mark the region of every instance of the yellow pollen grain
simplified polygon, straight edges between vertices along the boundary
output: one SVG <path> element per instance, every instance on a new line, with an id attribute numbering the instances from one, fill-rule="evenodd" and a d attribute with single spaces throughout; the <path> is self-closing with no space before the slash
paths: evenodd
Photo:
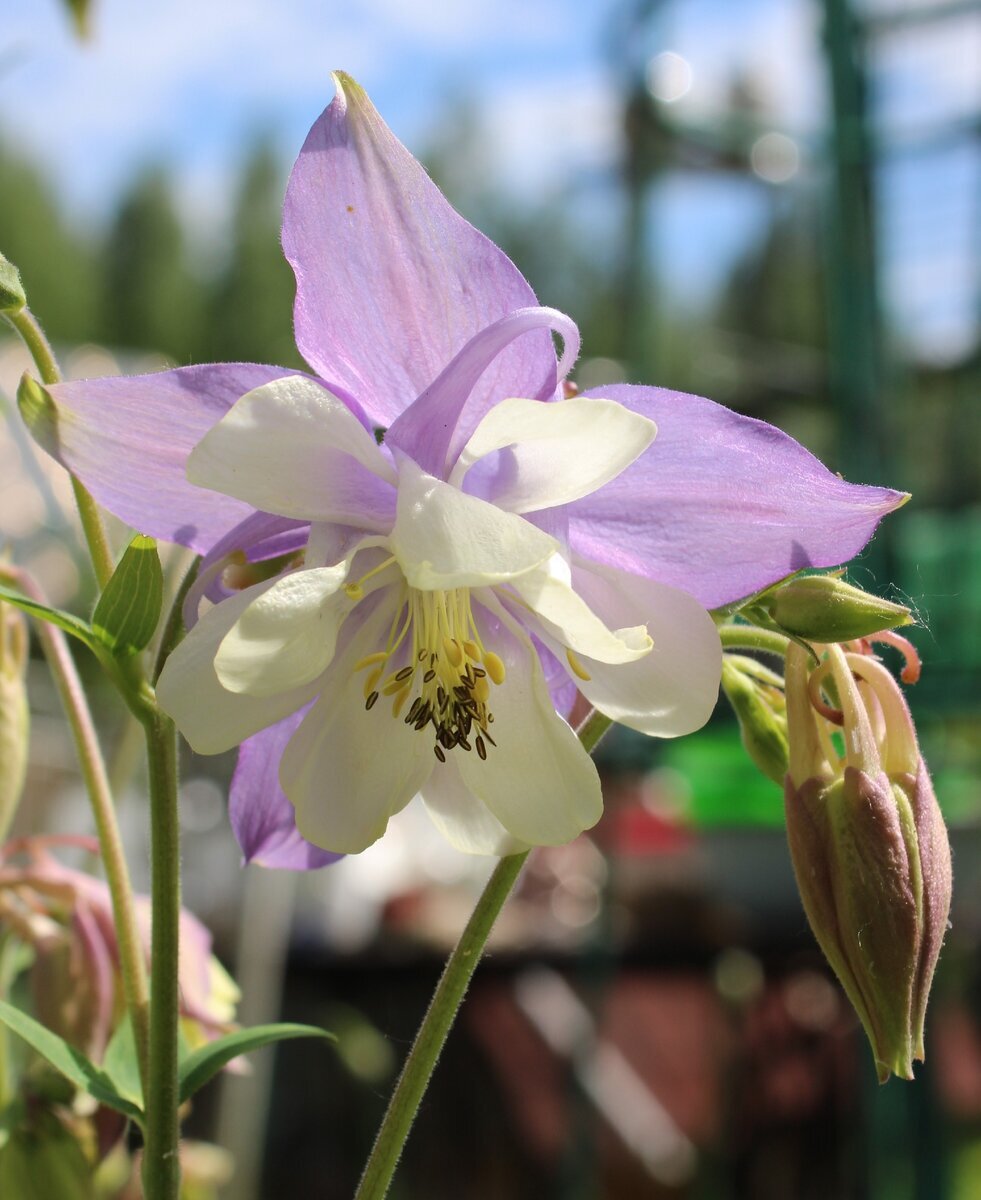
<path id="1" fill-rule="evenodd" d="M 479 662 L 481 658 L 480 650 L 476 643 L 470 640 L 463 642 L 463 649 L 468 657 L 475 662 Z"/>
<path id="2" fill-rule="evenodd" d="M 484 666 L 490 678 L 495 685 L 500 685 L 504 680 L 506 674 L 505 665 L 499 656 L 495 652 L 488 651 L 483 655 L 482 660 Z"/>
<path id="3" fill-rule="evenodd" d="M 569 665 L 575 675 L 580 679 L 584 681 L 590 681 L 591 677 L 580 662 L 571 649 L 566 648 L 566 654 Z"/>
<path id="4" fill-rule="evenodd" d="M 490 690 L 486 677 L 478 677 L 473 688 L 473 694 L 480 703 L 485 704 L 489 698 Z"/>
<path id="5" fill-rule="evenodd" d="M 396 719 L 400 714 L 402 709 L 411 691 L 411 683 L 404 683 L 400 691 L 395 694 L 392 706 L 392 714 Z"/>
<path id="6" fill-rule="evenodd" d="M 344 584 L 343 590 L 350 599 L 358 601 L 364 598 L 364 590 L 359 581 L 357 582 Z"/>

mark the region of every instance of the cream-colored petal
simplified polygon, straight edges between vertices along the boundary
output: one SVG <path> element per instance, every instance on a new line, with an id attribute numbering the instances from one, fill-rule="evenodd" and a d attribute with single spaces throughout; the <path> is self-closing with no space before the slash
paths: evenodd
<path id="1" fill-rule="evenodd" d="M 440 831 L 453 846 L 465 853 L 498 856 L 520 853 L 528 848 L 526 844 L 513 837 L 482 802 L 478 800 L 464 783 L 456 764 L 457 751 L 452 751 L 444 764 L 438 764 L 432 774 L 422 788 L 422 797 L 429 815 Z"/>
<path id="2" fill-rule="evenodd" d="M 604 662 L 617 664 L 636 661 L 651 651 L 652 642 L 643 624 L 614 631 L 609 629 L 588 605 L 562 577 L 563 571 L 550 571 L 548 563 L 511 581 L 509 586 L 533 613 L 537 624 L 564 646 L 571 648 L 578 655 L 585 655 Z M 565 568 L 565 562 L 554 555 Z"/>
<path id="3" fill-rule="evenodd" d="M 424 590 L 479 586 L 510 580 L 544 562 L 558 549 L 555 540 L 522 518 L 462 492 L 423 471 L 410 459 L 400 458 L 397 518 L 389 542 L 410 585 Z"/>
<path id="4" fill-rule="evenodd" d="M 233 747 L 260 730 L 279 721 L 308 702 L 317 691 L 318 683 L 314 681 L 285 690 L 273 696 L 252 696 L 233 693 L 224 688 L 217 677 L 214 665 L 219 646 L 246 609 L 276 582 L 264 581 L 224 601 L 204 614 L 168 658 L 156 686 L 156 694 L 161 707 L 174 719 L 181 732 L 195 751 L 204 754 L 220 753 Z"/>
<path id="5" fill-rule="evenodd" d="M 436 764 L 431 734 L 417 731 L 392 715 L 390 699 L 383 697 L 368 711 L 365 706 L 364 673 L 352 670 L 358 660 L 383 646 L 395 609 L 383 594 L 379 605 L 336 658 L 325 677 L 323 693 L 288 744 L 280 764 L 280 783 L 296 810 L 296 822 L 301 835 L 316 846 L 342 853 L 359 853 L 383 834 L 389 819 L 417 793 Z"/>
<path id="6" fill-rule="evenodd" d="M 710 616 L 698 602 L 686 592 L 611 568 L 575 560 L 573 564 L 573 585 L 594 611 L 609 623 L 645 621 L 654 645 L 649 654 L 635 662 L 615 666 L 581 654 L 578 665 L 590 678 L 569 670 L 580 691 L 597 709 L 618 722 L 652 736 L 672 737 L 690 733 L 706 723 L 717 701 L 721 674 L 722 654 L 718 632 Z M 567 662 L 560 645 L 550 644 L 557 657 Z"/>
<path id="7" fill-rule="evenodd" d="M 490 499 L 500 508 L 519 513 L 544 509 L 574 501 L 599 489 L 637 459 L 649 446 L 657 433 L 654 422 L 610 400 L 580 397 L 550 403 L 518 398 L 503 399 L 485 415 L 462 451 L 449 479 L 458 488 L 471 465 L 497 450 L 508 450 L 508 472 L 491 491 Z"/>
<path id="8" fill-rule="evenodd" d="M 513 837 L 529 845 L 555 845 L 567 843 L 598 820 L 602 812 L 602 798 L 597 770 L 568 724 L 555 712 L 536 652 L 518 624 L 500 610 L 501 625 L 495 630 L 482 630 L 485 646 L 500 657 L 506 670 L 503 682 L 491 688 L 488 706 L 495 717 L 490 727 L 496 746 L 488 747 L 485 761 L 476 752 L 464 753 L 458 746 L 451 753 L 465 787 L 484 805 Z"/>
<path id="9" fill-rule="evenodd" d="M 394 514 L 394 469 L 371 435 L 342 401 L 321 385 L 304 376 L 294 375 L 272 381 L 245 394 L 203 438 L 189 456 L 187 471 L 189 482 L 248 502 L 261 510 L 293 518 L 354 524 L 365 529 L 387 532 Z"/>

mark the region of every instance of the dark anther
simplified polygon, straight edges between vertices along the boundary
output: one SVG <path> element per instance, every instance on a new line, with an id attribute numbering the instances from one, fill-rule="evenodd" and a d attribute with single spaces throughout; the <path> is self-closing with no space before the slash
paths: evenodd
<path id="1" fill-rule="evenodd" d="M 380 694 L 376 691 L 372 691 L 367 698 L 365 706 L 366 710 L 370 710 L 378 700 Z"/>
<path id="2" fill-rule="evenodd" d="M 482 761 L 486 760 L 487 754 L 486 748 L 482 736 L 478 734 L 475 739 L 475 745 L 478 756 Z"/>
<path id="3" fill-rule="evenodd" d="M 486 739 L 491 745 L 496 747 L 497 744 L 489 733 L 485 728 L 483 731 L 483 735 Z M 488 719 L 491 720 L 491 714 L 488 714 Z"/>
<path id="4" fill-rule="evenodd" d="M 436 675 L 436 670 L 430 669 L 424 674 L 423 679 L 423 683 L 429 683 L 434 679 Z"/>
<path id="5" fill-rule="evenodd" d="M 433 749 L 436 756 L 440 762 L 445 763 L 446 759 L 445 755 L 443 751 L 439 745 L 434 745 Z"/>
<path id="6" fill-rule="evenodd" d="M 477 678 L 482 678 L 486 676 L 486 672 L 483 668 L 475 667 L 473 669 L 473 675 Z"/>
<path id="7" fill-rule="evenodd" d="M 403 668 L 398 672 L 396 673 L 395 678 L 398 681 L 403 681 L 413 674 L 414 670 L 414 667 L 410 665 Z"/>

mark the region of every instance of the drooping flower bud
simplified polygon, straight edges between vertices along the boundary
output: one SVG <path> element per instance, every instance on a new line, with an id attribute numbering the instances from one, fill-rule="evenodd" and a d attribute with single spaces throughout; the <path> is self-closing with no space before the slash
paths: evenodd
<path id="1" fill-rule="evenodd" d="M 804 640 L 825 643 L 853 641 L 885 630 L 913 623 L 909 608 L 867 593 L 848 583 L 838 575 L 826 574 L 793 578 L 768 594 L 764 606 L 771 620 L 787 632 Z"/>
<path id="2" fill-rule="evenodd" d="M 14 816 L 22 793 L 28 760 L 29 708 L 25 680 L 28 657 L 28 636 L 26 620 L 17 610 L 0 602 L 0 842 L 4 838 Z"/>
<path id="3" fill-rule="evenodd" d="M 892 1074 L 912 1079 L 912 1061 L 924 1059 L 923 1026 L 928 995 L 947 923 L 952 890 L 949 840 L 904 698 L 891 674 L 870 655 L 834 645 L 826 647 L 823 662 L 812 672 L 806 652 L 793 644 L 788 650 L 786 682 L 790 759 L 785 791 L 788 838 L 799 889 L 812 930 L 860 1018 L 870 1042 L 882 1083 Z M 844 739 L 844 758 L 839 756 L 831 733 L 840 724 Z M 821 696 L 822 686 L 839 707 L 835 709 Z"/>
<path id="4" fill-rule="evenodd" d="M 782 678 L 749 657 L 728 653 L 723 656 L 722 688 L 738 719 L 743 744 L 749 756 L 761 772 L 776 783 L 783 784 L 788 766 L 788 749 L 786 708 Z"/>

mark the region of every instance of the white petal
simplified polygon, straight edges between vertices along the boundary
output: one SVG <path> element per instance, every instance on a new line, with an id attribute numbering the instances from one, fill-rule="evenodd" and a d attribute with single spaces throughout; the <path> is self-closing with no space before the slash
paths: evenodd
<path id="1" fill-rule="evenodd" d="M 254 697 L 229 692 L 219 682 L 214 665 L 219 646 L 245 610 L 273 585 L 274 581 L 264 581 L 224 601 L 204 614 L 168 658 L 155 689 L 161 706 L 175 721 L 187 741 L 196 752 L 204 754 L 220 753 L 236 745 L 261 729 L 277 722 L 308 702 L 317 691 L 316 682 L 296 687 L 272 697 Z"/>
<path id="2" fill-rule="evenodd" d="M 333 657 L 340 627 L 358 602 L 342 590 L 357 555 L 360 571 L 367 571 L 387 556 L 376 548 L 382 539 L 369 536 L 350 546 L 345 557 L 331 566 L 297 571 L 279 578 L 249 606 L 224 638 L 215 659 L 215 670 L 222 685 L 230 691 L 264 697 L 302 685 L 316 678 L 328 667 Z M 394 564 L 384 578 L 381 572 L 362 588 L 362 597 L 376 586 L 388 583 L 397 570 Z"/>
<path id="3" fill-rule="evenodd" d="M 347 406 L 324 387 L 303 376 L 295 375 L 275 380 L 244 395 L 208 433 L 189 455 L 187 473 L 191 483 L 246 501 L 261 510 L 303 520 L 334 521 L 387 532 L 394 503 L 395 471 L 372 437 Z"/>
<path id="4" fill-rule="evenodd" d="M 460 487 L 465 473 L 475 462 L 498 450 L 508 450 L 506 477 L 497 480 L 490 497 L 497 506 L 518 514 L 568 503 L 596 491 L 636 460 L 653 441 L 656 431 L 655 423 L 610 400 L 580 397 L 552 403 L 516 398 L 504 399 L 486 414 L 461 452 L 449 482 Z"/>
<path id="5" fill-rule="evenodd" d="M 482 586 L 511 579 L 547 560 L 558 549 L 555 540 L 523 519 L 460 491 L 422 471 L 411 459 L 400 458 L 397 518 L 389 542 L 410 585 L 424 590 Z"/>
<path id="6" fill-rule="evenodd" d="M 230 691 L 258 696 L 269 696 L 313 680 L 327 668 L 333 656 L 339 628 L 356 603 L 340 589 L 348 574 L 348 563 L 337 566 L 297 572 L 278 579 L 272 587 L 250 605 L 222 641 L 215 659 L 215 670 L 222 685 Z"/>
<path id="7" fill-rule="evenodd" d="M 723 657 L 718 632 L 710 616 L 690 594 L 613 568 L 575 560 L 573 564 L 573 583 L 578 593 L 609 623 L 646 621 L 654 646 L 649 654 L 636 662 L 613 666 L 582 655 L 580 662 L 591 679 L 575 679 L 581 692 L 596 708 L 618 722 L 651 736 L 672 737 L 690 733 L 704 725 L 717 702 Z M 564 660 L 560 647 L 552 647 L 557 656 Z"/>
<path id="8" fill-rule="evenodd" d="M 533 612 L 544 629 L 558 641 L 575 652 L 608 663 L 634 662 L 649 653 L 653 644 L 644 625 L 611 631 L 564 579 L 547 564 L 511 581 L 511 587 Z M 555 558 L 565 567 L 564 560 L 556 554 Z"/>
<path id="9" fill-rule="evenodd" d="M 511 836 L 487 807 L 472 794 L 463 782 L 455 762 L 455 751 L 444 764 L 438 764 L 422 789 L 422 797 L 429 815 L 444 837 L 456 848 L 465 853 L 500 856 L 519 853 L 529 848 L 526 844 Z"/>
<path id="10" fill-rule="evenodd" d="M 315 845 L 340 853 L 358 853 L 384 834 L 389 818 L 404 807 L 425 781 L 436 764 L 431 735 L 418 731 L 392 715 L 390 701 L 383 697 L 369 712 L 365 710 L 364 673 L 351 670 L 357 660 L 381 647 L 394 612 L 393 606 L 383 601 L 333 662 L 324 680 L 324 692 L 289 742 L 280 764 L 280 781 L 287 798 L 295 805 L 297 826 L 302 836 Z"/>
<path id="11" fill-rule="evenodd" d="M 602 799 L 597 769 L 569 726 L 555 713 L 536 652 L 515 622 L 499 613 L 506 625 L 491 633 L 481 629 L 487 649 L 499 654 L 507 670 L 502 684 L 492 687 L 488 705 L 495 718 L 490 728 L 497 746 L 488 746 L 486 760 L 456 748 L 451 753 L 465 785 L 476 799 L 484 804 L 512 836 L 529 845 L 555 845 L 567 843 L 598 820 L 602 812 Z"/>

